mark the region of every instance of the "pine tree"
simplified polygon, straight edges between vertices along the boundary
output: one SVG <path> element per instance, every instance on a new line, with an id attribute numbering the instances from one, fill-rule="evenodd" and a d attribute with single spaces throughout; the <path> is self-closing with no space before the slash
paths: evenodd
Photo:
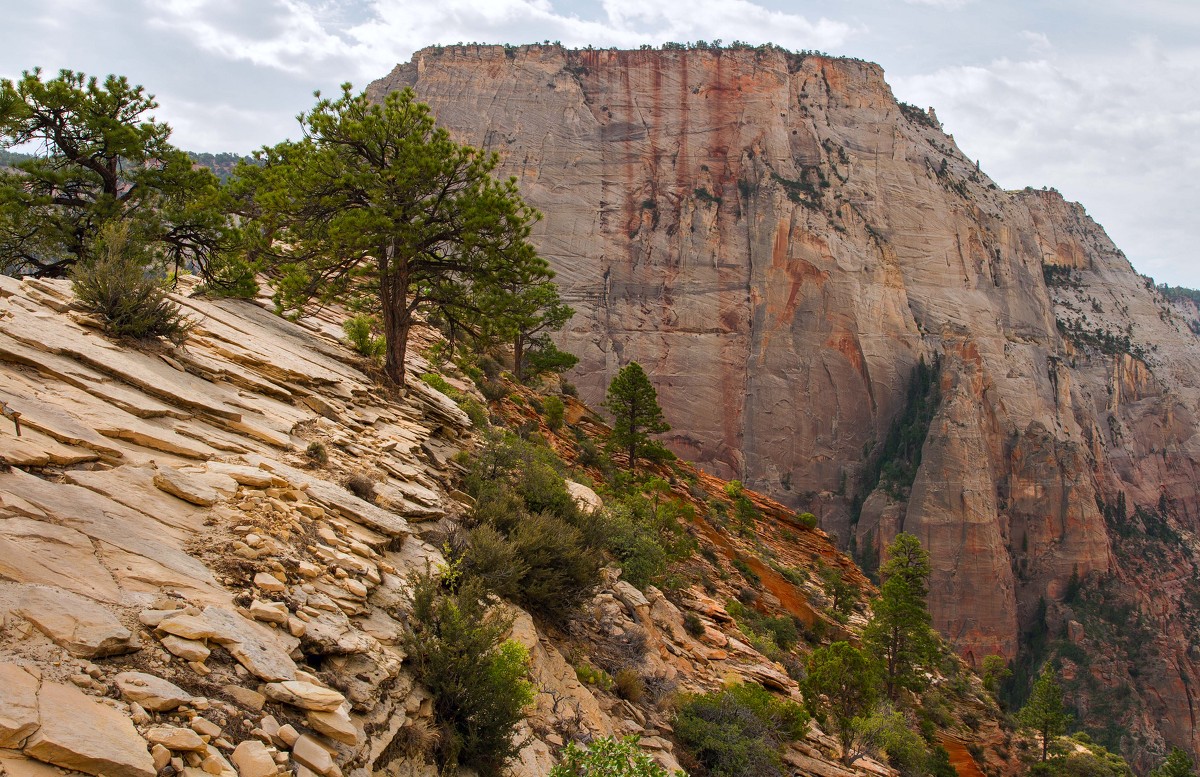
<path id="1" fill-rule="evenodd" d="M 843 764 L 848 766 L 860 756 L 855 747 L 862 732 L 859 722 L 871 712 L 879 698 L 879 679 L 876 665 L 867 653 L 843 641 L 815 649 L 809 657 L 803 688 L 805 700 L 811 714 L 825 725 L 838 737 L 841 747 Z"/>
<path id="2" fill-rule="evenodd" d="M 1065 733 L 1070 717 L 1064 710 L 1062 691 L 1051 668 L 1046 667 L 1035 683 L 1030 697 L 1025 706 L 1018 712 L 1017 717 L 1021 724 L 1036 731 L 1042 739 L 1042 762 L 1048 759 L 1049 745 L 1052 738 Z"/>
<path id="3" fill-rule="evenodd" d="M 1195 777 L 1194 761 L 1182 750 L 1174 746 L 1163 764 L 1151 772 L 1149 777 Z"/>
<path id="4" fill-rule="evenodd" d="M 204 168 L 194 168 L 188 155 L 170 145 L 170 127 L 148 115 L 157 105 L 152 96 L 123 77 L 111 75 L 102 81 L 67 69 L 44 81 L 40 68 L 25 72 L 19 80 L 0 79 L 0 147 L 36 145 L 36 153 L 0 171 L 0 272 L 64 278 L 76 264 L 91 261 L 101 229 L 108 224 L 123 224 L 131 241 L 148 246 L 151 260 L 181 268 L 187 264 L 205 268 L 231 236 L 227 217 L 217 205 L 218 179 Z"/>
<path id="5" fill-rule="evenodd" d="M 901 532 L 887 549 L 888 559 L 881 569 L 882 583 L 880 597 L 873 605 L 874 616 L 864 632 L 864 642 L 882 664 L 887 694 L 894 699 L 902 687 L 919 691 L 926 681 L 922 669 L 930 664 L 937 643 L 926 601 L 931 568 L 928 554 L 914 535 Z"/>
<path id="6" fill-rule="evenodd" d="M 657 395 L 644 370 L 638 362 L 631 362 L 620 370 L 609 386 L 606 399 L 602 406 L 612 414 L 614 419 L 611 444 L 627 453 L 631 470 L 635 470 L 638 456 L 658 456 L 664 451 L 660 444 L 650 439 L 649 434 L 665 432 L 670 429 L 657 402 Z"/>
<path id="7" fill-rule="evenodd" d="M 234 187 L 247 223 L 253 257 L 263 260 L 277 277 L 276 303 L 282 310 L 299 311 L 312 299 L 347 301 L 381 317 L 386 342 L 385 372 L 392 381 L 403 386 L 408 335 L 419 310 L 433 310 L 449 324 L 470 331 L 483 316 L 503 317 L 504 311 L 492 305 L 498 285 L 512 283 L 521 288 L 548 282 L 553 273 L 527 240 L 538 213 L 520 199 L 514 178 L 502 182 L 491 176 L 499 157 L 454 142 L 409 89 L 391 93 L 379 103 L 345 85 L 339 100 L 322 99 L 300 119 L 306 137 L 300 142 L 285 142 L 258 153 L 261 166 L 239 165 Z"/>

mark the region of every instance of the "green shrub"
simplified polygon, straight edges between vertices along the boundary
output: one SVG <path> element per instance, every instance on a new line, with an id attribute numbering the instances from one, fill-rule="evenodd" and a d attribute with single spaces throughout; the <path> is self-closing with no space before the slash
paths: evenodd
<path id="1" fill-rule="evenodd" d="M 209 296 L 242 299 L 252 299 L 259 293 L 259 286 L 256 275 L 257 268 L 243 257 L 224 255 L 218 255 L 211 260 L 204 271 L 205 283 L 197 290 Z"/>
<path id="2" fill-rule="evenodd" d="M 386 351 L 386 340 L 382 335 L 378 335 L 379 323 L 374 316 L 359 314 L 345 321 L 343 327 L 352 348 L 361 355 L 372 358 L 381 358 Z"/>
<path id="3" fill-rule="evenodd" d="M 476 400 L 467 396 L 459 403 L 461 408 L 471 421 L 473 427 L 480 429 L 488 427 L 489 421 L 486 409 Z"/>
<path id="4" fill-rule="evenodd" d="M 101 318 L 106 332 L 115 336 L 146 340 L 162 337 L 178 344 L 184 342 L 194 325 L 168 297 L 168 285 L 152 264 L 152 257 L 146 247 L 136 243 L 126 223 L 110 223 L 102 228 L 94 243 L 94 257 L 89 261 L 76 262 L 71 272 L 72 288 L 80 308 Z"/>
<path id="5" fill-rule="evenodd" d="M 758 574 L 754 572 L 747 562 L 739 558 L 735 558 L 730 561 L 733 567 L 750 583 L 755 586 L 761 585 L 761 579 Z"/>
<path id="6" fill-rule="evenodd" d="M 522 645 L 504 638 L 511 626 L 511 618 L 485 606 L 483 588 L 467 580 L 456 593 L 447 592 L 431 574 L 411 577 L 411 615 L 403 643 L 413 670 L 432 696 L 435 717 L 441 729 L 438 759 L 445 773 L 455 773 L 459 766 L 473 768 L 484 777 L 497 777 L 524 744 L 513 736 L 525 710 L 535 697 L 533 686 L 528 680 L 528 654 Z"/>
<path id="7" fill-rule="evenodd" d="M 573 383 L 563 380 L 560 384 L 560 392 L 565 395 L 578 398 L 578 389 Z"/>
<path id="8" fill-rule="evenodd" d="M 712 777 L 777 777 L 784 774 L 779 753 L 785 743 L 805 736 L 809 717 L 797 704 L 774 696 L 760 686 L 754 684 L 736 685 L 716 693 L 684 697 L 674 722 L 675 734 L 692 759 Z"/>
<path id="9" fill-rule="evenodd" d="M 811 530 L 817 528 L 818 524 L 818 520 L 816 516 L 810 512 L 805 512 L 798 515 L 797 518 L 798 522 L 804 527 Z"/>
<path id="10" fill-rule="evenodd" d="M 646 754 L 638 749 L 636 736 L 620 740 L 605 737 L 593 740 L 585 750 L 572 741 L 563 753 L 563 761 L 551 770 L 550 777 L 670 777 L 667 771 L 656 763 Z"/>
<path id="11" fill-rule="evenodd" d="M 552 395 L 545 398 L 543 405 L 547 425 L 550 429 L 555 430 L 561 428 L 564 418 L 565 406 L 563 401 L 559 398 Z"/>
<path id="12" fill-rule="evenodd" d="M 493 380 L 484 380 L 479 386 L 480 391 L 489 402 L 502 400 L 510 394 L 510 390 L 508 386 L 498 379 Z"/>
<path id="13" fill-rule="evenodd" d="M 586 684 L 592 685 L 605 691 L 611 691 L 614 685 L 614 681 L 613 677 L 603 670 L 594 666 L 589 663 L 585 662 L 575 667 L 576 676 L 579 681 Z"/>

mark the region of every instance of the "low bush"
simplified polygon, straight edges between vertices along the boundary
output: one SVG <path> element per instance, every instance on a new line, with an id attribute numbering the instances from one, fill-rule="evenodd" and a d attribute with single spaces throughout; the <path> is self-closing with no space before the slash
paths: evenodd
<path id="1" fill-rule="evenodd" d="M 779 753 L 786 742 L 802 738 L 806 733 L 809 717 L 800 706 L 790 701 L 776 697 L 757 684 L 735 685 L 716 693 L 684 697 L 674 722 L 674 731 L 690 759 L 712 777 L 778 777 L 785 774 Z"/>
<path id="2" fill-rule="evenodd" d="M 559 398 L 552 395 L 545 398 L 543 402 L 543 407 L 547 425 L 551 430 L 557 430 L 562 427 L 564 418 L 565 406 L 563 401 Z"/>
<path id="3" fill-rule="evenodd" d="M 596 667 L 589 663 L 585 662 L 575 667 L 576 676 L 579 681 L 588 685 L 592 685 L 605 691 L 611 691 L 614 685 L 614 681 L 613 677 L 603 670 Z"/>
<path id="4" fill-rule="evenodd" d="M 343 329 L 352 348 L 361 355 L 372 358 L 379 358 L 383 356 L 386 350 L 386 340 L 379 332 L 379 322 L 374 316 L 359 314 L 343 322 Z"/>
<path id="5" fill-rule="evenodd" d="M 322 466 L 328 463 L 329 460 L 327 450 L 323 443 L 316 441 L 312 441 L 306 448 L 305 453 L 308 459 L 315 463 Z"/>
<path id="6" fill-rule="evenodd" d="M 403 643 L 414 673 L 432 695 L 435 719 L 441 728 L 437 756 L 444 773 L 454 774 L 460 766 L 474 769 L 483 777 L 498 777 L 524 744 L 514 734 L 535 694 L 533 686 L 528 680 L 528 653 L 522 645 L 504 638 L 511 626 L 511 617 L 486 607 L 483 587 L 467 579 L 455 593 L 447 590 L 429 573 L 410 578 L 411 615 Z"/>
<path id="7" fill-rule="evenodd" d="M 345 488 L 360 499 L 373 503 L 376 497 L 374 481 L 368 476 L 362 473 L 355 473 L 347 478 L 344 484 Z"/>
<path id="8" fill-rule="evenodd" d="M 645 753 L 638 749 L 635 736 L 620 740 L 604 737 L 592 741 L 585 750 L 572 741 L 563 752 L 562 762 L 551 770 L 550 777 L 670 777 L 667 771 L 656 763 Z"/>
<path id="9" fill-rule="evenodd" d="M 689 612 L 684 615 L 683 622 L 684 629 L 691 637 L 698 638 L 704 634 L 706 629 L 702 620 L 695 612 Z"/>
<path id="10" fill-rule="evenodd" d="M 629 666 L 618 671 L 613 679 L 616 692 L 622 698 L 635 704 L 639 703 L 645 695 L 645 685 L 638 672 Z"/>
<path id="11" fill-rule="evenodd" d="M 104 226 L 95 242 L 93 259 L 76 263 L 71 272 L 72 287 L 80 308 L 103 319 L 105 332 L 115 336 L 146 340 L 162 337 L 178 344 L 185 341 L 194 324 L 168 296 L 168 283 L 154 267 L 152 255 L 129 234 L 128 224 L 115 223 Z"/>

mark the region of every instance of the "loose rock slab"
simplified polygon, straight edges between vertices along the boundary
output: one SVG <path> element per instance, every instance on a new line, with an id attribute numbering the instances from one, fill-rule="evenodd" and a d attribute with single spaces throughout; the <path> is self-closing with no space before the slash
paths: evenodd
<path id="1" fill-rule="evenodd" d="M 125 628 L 111 611 L 92 600 L 56 587 L 29 586 L 24 589 L 19 597 L 17 611 L 51 639 L 77 657 L 86 658 L 105 657 L 137 651 L 140 646 L 135 636 Z"/>
<path id="2" fill-rule="evenodd" d="M 145 740 L 138 734 L 131 721 L 124 715 L 112 708 L 97 702 L 73 687 L 48 682 L 42 684 L 39 694 L 40 728 L 27 741 L 24 752 L 34 758 L 66 768 L 104 777 L 155 777 L 154 763 Z"/>
<path id="3" fill-rule="evenodd" d="M 28 737 L 37 729 L 39 724 L 37 695 L 40 683 L 38 679 L 16 664 L 5 663 L 0 665 L 0 748 L 20 748 Z"/>
<path id="4" fill-rule="evenodd" d="M 193 699 L 191 695 L 168 681 L 154 675 L 138 672 L 125 672 L 117 675 L 115 681 L 123 697 L 140 705 L 147 710 L 160 712 L 173 710 Z"/>

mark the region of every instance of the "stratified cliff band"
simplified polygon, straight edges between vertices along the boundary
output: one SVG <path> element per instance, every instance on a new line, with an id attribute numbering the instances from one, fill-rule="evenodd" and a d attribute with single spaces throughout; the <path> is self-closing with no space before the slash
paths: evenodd
<path id="1" fill-rule="evenodd" d="M 1200 744 L 1189 687 L 1200 681 L 1193 603 L 1200 603 L 1189 533 L 1196 529 L 1200 341 L 1083 210 L 1051 190 L 1001 191 L 944 133 L 933 112 L 897 103 L 876 64 L 774 49 L 583 51 L 538 47 L 466 46 L 422 50 L 370 88 L 374 95 L 411 86 L 458 139 L 498 151 L 528 200 L 544 213 L 535 238 L 577 314 L 561 342 L 582 359 L 574 375 L 584 398 L 594 402 L 620 366 L 635 359 L 648 368 L 675 434 L 671 446 L 715 472 L 811 510 L 870 567 L 896 531 L 914 531 L 936 559 L 930 604 L 938 627 L 975 663 L 993 652 L 1029 665 L 1057 650 L 1073 700 L 1086 723 L 1109 728 L 1130 752 Z M 923 390 L 911 379 L 921 363 L 932 377 Z M 922 397 L 932 416 L 910 424 Z"/>

